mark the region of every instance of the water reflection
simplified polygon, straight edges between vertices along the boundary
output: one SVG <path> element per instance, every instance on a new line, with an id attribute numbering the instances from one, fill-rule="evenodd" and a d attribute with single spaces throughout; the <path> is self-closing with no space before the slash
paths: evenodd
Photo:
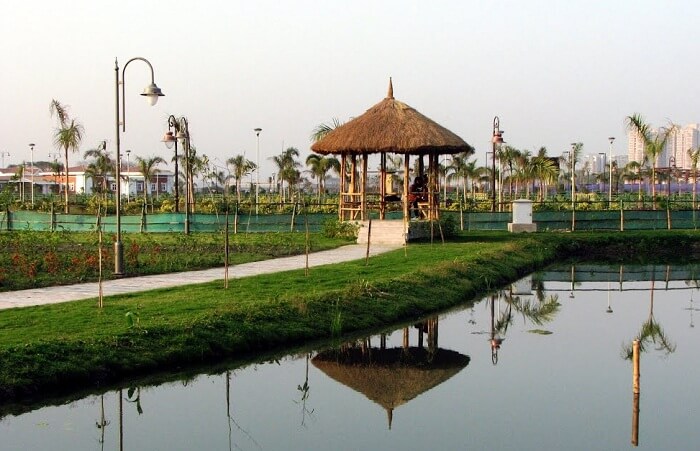
<path id="1" fill-rule="evenodd" d="M 410 327 L 403 328 L 403 345 L 399 347 L 386 348 L 386 335 L 380 336 L 378 348 L 371 345 L 371 337 L 346 343 L 338 348 L 320 352 L 312 360 L 313 364 L 332 379 L 362 394 L 384 408 L 387 414 L 388 428 L 392 429 L 393 413 L 395 409 L 449 379 L 466 367 L 470 360 L 469 356 L 438 347 L 438 318 L 434 317 L 414 326 L 417 331 L 417 346 L 410 346 Z M 427 349 L 423 344 L 423 334 L 427 334 Z"/>
<path id="2" fill-rule="evenodd" d="M 693 385 L 699 375 L 700 357 L 688 343 L 694 343 L 694 293 L 699 288 L 692 267 L 593 265 L 578 264 L 547 269 L 493 293 L 478 302 L 394 331 L 352 341 L 334 349 L 319 351 L 304 348 L 295 354 L 254 364 L 226 364 L 199 375 L 155 385 L 140 381 L 58 407 L 45 407 L 23 414 L 0 406 L 0 432 L 3 449 L 290 449 L 481 449 L 629 449 L 631 416 L 632 445 L 654 449 L 697 449 L 700 444 L 693 409 L 700 404 L 700 395 Z M 644 398 L 633 388 L 630 398 L 630 369 L 634 372 L 634 341 L 639 340 L 640 358 L 644 360 Z"/>

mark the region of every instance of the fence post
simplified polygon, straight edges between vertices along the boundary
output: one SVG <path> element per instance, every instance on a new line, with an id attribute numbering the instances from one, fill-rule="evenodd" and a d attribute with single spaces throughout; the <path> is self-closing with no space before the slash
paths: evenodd
<path id="1" fill-rule="evenodd" d="M 620 231 L 624 231 L 624 214 L 623 203 L 622 199 L 619 200 L 620 208 Z"/>

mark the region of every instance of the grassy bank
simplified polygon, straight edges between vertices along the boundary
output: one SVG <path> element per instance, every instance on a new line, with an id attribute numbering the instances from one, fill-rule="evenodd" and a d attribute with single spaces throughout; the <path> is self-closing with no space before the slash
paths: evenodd
<path id="1" fill-rule="evenodd" d="M 313 268 L 307 277 L 302 270 L 234 280 L 226 290 L 219 282 L 108 298 L 104 309 L 97 309 L 95 301 L 83 301 L 0 312 L 0 402 L 36 397 L 48 392 L 65 392 L 78 388 L 93 387 L 155 371 L 208 362 L 373 328 L 454 306 L 518 278 L 553 261 L 569 257 L 595 257 L 607 261 L 620 259 L 670 261 L 681 255 L 692 255 L 700 246 L 700 233 L 664 232 L 510 235 L 503 233 L 469 234 L 444 245 L 412 244 L 408 248 L 373 257 L 367 266 L 363 261 Z"/>

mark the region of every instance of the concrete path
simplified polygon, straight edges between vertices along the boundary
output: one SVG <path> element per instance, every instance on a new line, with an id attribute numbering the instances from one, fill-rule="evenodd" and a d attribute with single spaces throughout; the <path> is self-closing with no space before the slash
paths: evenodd
<path id="1" fill-rule="evenodd" d="M 103 296 L 140 292 L 160 288 L 164 288 L 222 280 L 224 276 L 224 267 L 212 269 L 109 280 L 103 282 Z M 0 292 L 0 310 L 4 309 L 65 302 L 98 297 L 98 282 L 89 283 L 5 292 Z M 305 255 L 300 255 L 229 266 L 229 278 L 237 278 L 305 268 Z M 362 259 L 366 256 L 366 245 L 353 244 L 330 250 L 309 254 L 309 267 Z M 370 256 L 401 248 L 395 245 L 378 245 L 371 245 Z"/>

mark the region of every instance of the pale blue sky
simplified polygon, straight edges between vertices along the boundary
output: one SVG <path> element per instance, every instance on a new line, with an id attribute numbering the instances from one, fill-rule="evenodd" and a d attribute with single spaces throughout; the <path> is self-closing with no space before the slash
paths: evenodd
<path id="1" fill-rule="evenodd" d="M 452 130 L 475 147 L 481 163 L 490 146 L 493 116 L 499 115 L 506 142 L 518 148 L 534 150 L 545 145 L 551 155 L 560 155 L 574 141 L 584 142 L 584 154 L 608 150 L 608 135 L 617 137 L 614 154 L 626 153 L 624 117 L 638 111 L 654 124 L 700 122 L 698 103 L 700 12 L 694 1 L 596 1 L 377 1 L 229 1 L 122 1 L 118 2 L 26 0 L 5 5 L 0 20 L 3 62 L 0 74 L 0 151 L 9 153 L 6 164 L 30 159 L 28 143 L 36 143 L 35 160 L 48 159 L 55 120 L 49 117 L 48 106 L 53 97 L 67 105 L 86 128 L 83 152 L 107 138 L 109 151 L 114 149 L 114 58 L 118 57 L 121 65 L 134 56 L 146 57 L 154 66 L 156 82 L 166 94 L 155 107 L 148 107 L 139 95 L 149 78 L 148 66 L 136 60 L 126 71 L 127 131 L 122 136 L 122 149 L 143 156 L 171 156 L 160 141 L 169 114 L 188 116 L 193 142 L 200 152 L 221 160 L 244 152 L 252 161 L 256 159 L 255 127 L 261 127 L 260 156 L 264 179 L 273 171 L 269 158 L 289 146 L 297 147 L 305 158 L 310 148 L 309 135 L 314 126 L 336 117 L 343 121 L 358 115 L 385 97 L 389 78 L 393 76 L 395 97 Z"/>

